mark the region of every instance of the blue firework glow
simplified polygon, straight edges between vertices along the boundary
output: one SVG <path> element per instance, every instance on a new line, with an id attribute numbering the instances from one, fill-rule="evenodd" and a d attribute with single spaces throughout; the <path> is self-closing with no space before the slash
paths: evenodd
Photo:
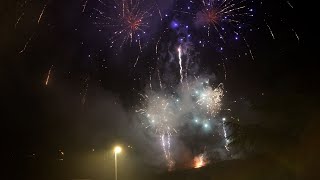
<path id="1" fill-rule="evenodd" d="M 231 42 L 242 40 L 246 46 L 250 55 L 253 60 L 254 58 L 251 49 L 244 35 L 249 31 L 252 31 L 252 27 L 249 22 L 253 21 L 254 11 L 254 2 L 249 0 L 192 0 L 188 2 L 181 2 L 176 11 L 178 15 L 183 17 L 180 19 L 187 19 L 184 24 L 183 28 L 188 29 L 188 33 L 184 38 L 192 41 L 196 45 L 203 47 L 209 46 L 215 48 L 219 52 L 223 52 L 227 46 L 229 46 Z"/>

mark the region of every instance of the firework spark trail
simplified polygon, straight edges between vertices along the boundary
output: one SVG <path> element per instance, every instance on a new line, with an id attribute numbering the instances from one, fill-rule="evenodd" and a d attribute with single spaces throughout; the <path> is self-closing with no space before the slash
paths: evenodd
<path id="1" fill-rule="evenodd" d="M 224 77 L 226 81 L 227 79 L 227 72 L 226 67 L 224 62 L 221 64 L 223 64 L 224 72 Z"/>
<path id="2" fill-rule="evenodd" d="M 149 86 L 152 91 L 152 79 L 151 72 L 149 78 L 150 82 Z"/>
<path id="3" fill-rule="evenodd" d="M 175 12 L 186 14 L 195 16 L 194 15 L 196 14 L 192 13 L 189 13 L 191 12 L 177 10 L 172 10 Z"/>
<path id="4" fill-rule="evenodd" d="M 186 63 L 185 74 L 186 80 L 187 88 L 190 89 L 189 82 L 187 78 L 188 76 L 189 67 L 190 59 L 189 54 L 187 54 L 187 59 Z"/>
<path id="5" fill-rule="evenodd" d="M 288 1 L 287 0 L 287 4 L 292 8 L 294 8 L 292 4 Z"/>
<path id="6" fill-rule="evenodd" d="M 155 2 L 156 6 L 157 7 L 160 18 L 161 22 L 163 19 L 162 14 L 158 4 L 159 3 Z"/>
<path id="7" fill-rule="evenodd" d="M 24 11 L 19 17 L 16 22 L 14 27 L 16 28 L 21 19 L 24 15 Z"/>
<path id="8" fill-rule="evenodd" d="M 157 42 L 155 47 L 156 55 L 158 54 L 158 46 L 161 40 L 161 35 L 159 39 Z"/>
<path id="9" fill-rule="evenodd" d="M 167 131 L 167 136 L 164 132 L 161 136 L 162 148 L 164 152 L 165 157 L 167 162 L 168 169 L 171 170 L 172 170 L 172 169 L 174 165 L 174 161 L 172 159 L 170 151 L 170 135 Z"/>
<path id="10" fill-rule="evenodd" d="M 84 4 L 83 3 L 83 8 L 82 12 L 85 12 L 86 6 L 87 6 L 88 0 L 86 0 Z"/>
<path id="11" fill-rule="evenodd" d="M 168 161 L 168 154 L 166 148 L 166 144 L 164 138 L 165 135 L 163 133 L 161 136 L 162 145 L 165 156 Z"/>
<path id="12" fill-rule="evenodd" d="M 158 68 L 157 72 L 159 81 L 160 88 L 163 89 L 162 84 L 161 77 L 160 76 L 160 72 Z"/>
<path id="13" fill-rule="evenodd" d="M 142 53 L 142 51 L 141 40 L 139 39 L 138 41 L 140 53 Z M 131 36 L 131 44 L 132 42 L 132 34 Z"/>
<path id="14" fill-rule="evenodd" d="M 293 29 L 292 30 L 296 37 L 299 43 L 300 39 L 300 38 L 296 31 Z"/>
<path id="15" fill-rule="evenodd" d="M 45 84 L 47 86 L 49 82 L 51 73 L 53 66 L 54 65 L 52 65 L 49 70 L 47 76 Z"/>
<path id="16" fill-rule="evenodd" d="M 135 68 L 139 60 L 140 56 L 137 56 L 134 66 L 134 68 Z"/>
<path id="17" fill-rule="evenodd" d="M 268 27 L 270 34 L 271 34 L 273 39 L 275 40 L 275 37 L 273 32 L 270 26 L 266 23 L 267 28 Z"/>
<path id="18" fill-rule="evenodd" d="M 48 3 L 48 1 L 44 6 L 39 16 L 38 20 L 38 24 L 40 24 L 40 22 L 45 11 Z"/>
<path id="19" fill-rule="evenodd" d="M 29 1 L 30 0 L 25 0 L 24 3 L 21 3 L 20 8 L 22 8 L 26 6 Z M 31 3 L 31 0 L 30 1 Z"/>
<path id="20" fill-rule="evenodd" d="M 148 126 L 145 126 L 154 130 L 155 134 L 159 134 L 161 144 L 167 164 L 169 170 L 173 168 L 174 164 L 174 160 L 172 159 L 171 148 L 171 137 L 173 132 L 177 133 L 177 131 L 173 128 L 173 124 L 176 119 L 177 114 L 177 110 L 174 105 L 175 101 L 173 97 L 167 97 L 167 95 L 161 96 L 156 93 L 152 93 L 150 96 L 140 94 L 143 98 L 142 102 L 146 102 L 145 103 L 142 108 L 135 112 L 138 112 L 146 118 Z"/>
<path id="21" fill-rule="evenodd" d="M 256 60 L 255 59 L 252 52 L 251 48 L 245 37 L 243 36 L 244 41 L 249 51 L 250 55 L 252 59 L 252 60 Z"/>
<path id="22" fill-rule="evenodd" d="M 227 137 L 226 127 L 225 124 L 226 118 L 221 119 L 223 120 L 223 127 L 225 142 L 225 148 L 228 152 L 229 150 L 229 146 L 228 148 L 229 143 L 230 143 L 228 138 Z"/>
<path id="23" fill-rule="evenodd" d="M 85 82 L 84 92 L 83 93 L 79 93 L 83 95 L 81 101 L 82 104 L 84 105 L 86 102 L 87 94 L 89 86 L 89 84 L 90 76 L 88 76 L 85 80 L 84 84 Z"/>
<path id="24" fill-rule="evenodd" d="M 182 58 L 182 53 L 181 46 L 179 46 L 178 51 L 179 62 L 180 68 L 180 82 L 183 83 L 183 73 Z"/>
<path id="25" fill-rule="evenodd" d="M 24 48 L 18 53 L 20 54 L 24 52 L 25 52 L 25 51 L 28 46 L 30 42 L 33 38 L 35 34 L 34 32 L 27 41 L 24 46 Z"/>

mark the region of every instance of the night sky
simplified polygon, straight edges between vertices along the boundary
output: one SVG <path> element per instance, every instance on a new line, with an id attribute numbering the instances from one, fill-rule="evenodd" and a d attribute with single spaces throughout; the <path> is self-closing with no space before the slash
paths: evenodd
<path id="1" fill-rule="evenodd" d="M 149 85 L 150 71 L 153 77 L 158 67 L 165 72 L 165 66 L 158 61 L 154 51 L 156 40 L 162 35 L 160 51 L 170 46 L 174 48 L 179 37 L 177 30 L 170 28 L 172 21 L 187 24 L 189 20 L 174 10 L 183 6 L 184 2 L 175 2 L 171 0 L 160 1 L 159 6 L 162 11 L 170 15 L 161 22 L 153 22 L 148 36 L 149 44 L 143 48 L 143 53 L 139 53 L 137 46 L 112 49 L 108 47 L 108 30 L 100 32 L 93 19 L 94 8 L 101 6 L 96 0 L 89 0 L 83 13 L 83 1 L 75 1 L 49 0 L 39 25 L 38 18 L 46 2 L 32 0 L 22 7 L 23 1 L 1 1 L 0 55 L 1 59 L 0 71 L 1 89 L 3 149 L 11 158 L 24 158 L 33 153 L 45 157 L 56 157 L 60 148 L 70 154 L 110 148 L 116 143 L 120 142 L 124 145 L 134 146 L 137 159 L 141 158 L 145 162 L 150 160 L 149 151 L 144 149 L 148 144 L 135 112 L 138 103 L 139 95 Z M 197 58 L 199 71 L 215 76 L 215 84 L 223 83 L 226 93 L 223 100 L 225 106 L 232 109 L 232 114 L 247 123 L 264 121 L 263 113 L 259 114 L 259 109 L 270 102 L 275 117 L 278 113 L 287 118 L 271 121 L 270 129 L 284 128 L 292 116 L 293 122 L 300 125 L 301 133 L 310 124 L 308 119 L 315 119 L 318 96 L 317 72 L 318 68 L 314 62 L 318 59 L 311 55 L 312 50 L 308 46 L 309 27 L 307 21 L 308 13 L 304 13 L 309 3 L 294 1 L 290 1 L 294 8 L 290 7 L 286 1 L 264 0 L 262 8 L 255 5 L 255 16 L 248 21 L 254 31 L 245 35 L 254 56 L 253 61 L 244 43 L 240 41 L 232 43 L 228 42 L 223 52 L 216 49 L 220 46 L 214 41 L 212 46 L 203 47 L 194 43 L 195 50 L 198 54 Z M 265 24 L 266 20 L 272 28 L 275 38 L 274 40 Z M 229 58 L 225 63 L 227 79 L 222 64 L 222 58 Z M 51 68 L 49 84 L 45 84 L 48 72 Z M 179 73 L 174 73 L 169 78 L 179 79 Z M 309 114 L 305 119 L 295 120 L 305 114 Z M 24 47 L 29 39 L 31 39 L 23 52 L 19 53 Z M 192 31 L 196 38 L 200 38 L 196 31 Z M 21 20 L 16 24 L 17 20 L 23 12 Z M 138 54 L 139 62 L 134 66 Z M 294 33 L 293 29 L 299 36 L 298 40 Z"/>

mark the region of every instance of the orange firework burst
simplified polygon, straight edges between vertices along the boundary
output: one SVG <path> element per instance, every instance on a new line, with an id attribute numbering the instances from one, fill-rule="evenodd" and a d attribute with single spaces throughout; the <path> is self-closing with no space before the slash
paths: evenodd
<path id="1" fill-rule="evenodd" d="M 200 29 L 204 28 L 206 31 L 207 37 L 211 36 L 211 33 L 217 33 L 218 35 L 217 37 L 225 43 L 225 37 L 231 35 L 236 35 L 235 39 L 238 39 L 239 32 L 238 31 L 245 23 L 248 17 L 252 16 L 252 12 L 253 10 L 249 8 L 247 4 L 247 0 L 240 1 L 226 0 L 219 1 L 213 0 L 202 0 L 202 6 L 197 11 L 195 15 L 194 22 L 196 26 Z"/>
<path id="2" fill-rule="evenodd" d="M 218 24 L 221 20 L 221 15 L 220 15 L 218 10 L 214 8 L 210 9 L 206 9 L 201 11 L 197 13 L 196 18 L 196 24 L 200 26 L 207 25 L 214 25 Z"/>
<path id="3" fill-rule="evenodd" d="M 207 162 L 206 158 L 204 154 L 201 154 L 195 157 L 194 158 L 194 168 L 200 168 L 204 166 L 206 166 Z"/>
<path id="4" fill-rule="evenodd" d="M 102 28 L 106 28 L 110 32 L 111 32 L 109 40 L 111 44 L 110 43 L 110 47 L 121 47 L 127 43 L 131 44 L 136 42 L 139 46 L 141 52 L 143 38 L 146 41 L 147 34 L 150 27 L 151 19 L 155 10 L 155 4 L 145 0 L 126 0 L 114 1 L 113 3 L 109 1 L 97 0 L 103 5 L 101 9 L 94 9 L 97 13 L 94 17 L 94 23 L 99 27 L 99 31 L 102 31 Z"/>

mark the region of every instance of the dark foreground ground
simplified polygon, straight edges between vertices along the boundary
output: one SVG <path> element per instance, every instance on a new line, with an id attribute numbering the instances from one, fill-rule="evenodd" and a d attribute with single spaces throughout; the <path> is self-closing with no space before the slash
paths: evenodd
<path id="1" fill-rule="evenodd" d="M 171 180 L 287 180 L 320 179 L 320 167 L 319 163 L 320 143 L 320 132 L 318 129 L 319 121 L 312 121 L 304 130 L 299 139 L 299 143 L 289 148 L 287 147 L 280 152 L 268 152 L 263 155 L 250 157 L 245 159 L 232 160 L 213 163 L 205 167 L 198 169 L 186 169 L 169 172 L 163 171 L 159 171 L 159 168 L 152 168 L 146 165 L 151 163 L 146 160 L 141 160 L 140 156 L 128 150 L 119 155 L 118 162 L 118 180 L 160 180 L 164 179 Z M 26 156 L 19 156 L 15 154 L 2 154 L 2 169 L 4 173 L 0 179 L 16 180 L 63 180 L 82 179 L 99 180 L 114 179 L 114 161 L 112 153 L 107 154 L 99 151 L 75 152 L 67 149 L 63 156 L 57 158 L 53 158 L 44 154 L 38 154 Z"/>
<path id="2" fill-rule="evenodd" d="M 178 170 L 171 172 L 160 172 L 155 169 L 149 168 L 140 164 L 132 165 L 123 165 L 119 164 L 119 180 L 160 180 L 164 179 L 171 180 L 232 180 L 282 180 L 319 179 L 319 165 L 314 163 L 306 162 L 298 162 L 289 161 L 284 158 L 262 157 L 256 157 L 251 159 L 241 160 L 230 160 L 217 163 L 198 169 L 192 169 Z M 72 162 L 64 161 L 41 162 L 36 160 L 31 160 L 29 161 L 21 162 L 21 164 L 16 164 L 16 169 L 8 171 L 8 177 L 4 178 L 5 179 L 38 180 L 97 180 L 114 179 L 113 175 L 113 166 L 108 166 L 102 163 L 106 161 L 91 162 L 87 160 L 80 160 Z M 305 157 L 302 153 L 300 157 Z"/>

